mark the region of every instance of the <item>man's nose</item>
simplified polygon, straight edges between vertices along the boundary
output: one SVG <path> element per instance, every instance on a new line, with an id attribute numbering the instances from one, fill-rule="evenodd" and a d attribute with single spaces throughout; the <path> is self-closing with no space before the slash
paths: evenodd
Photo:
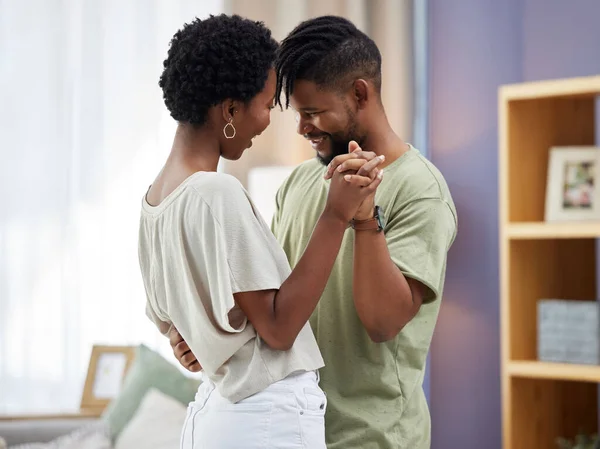
<path id="1" fill-rule="evenodd" d="M 312 131 L 313 127 L 309 122 L 301 118 L 297 118 L 297 130 L 298 134 L 303 135 L 304 135 Z"/>

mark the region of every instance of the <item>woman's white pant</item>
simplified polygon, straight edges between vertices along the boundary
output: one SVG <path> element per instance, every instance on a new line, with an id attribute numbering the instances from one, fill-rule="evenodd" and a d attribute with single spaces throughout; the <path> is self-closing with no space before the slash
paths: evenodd
<path id="1" fill-rule="evenodd" d="M 291 376 L 272 385 L 255 395 L 234 404 L 223 398 L 210 380 L 205 380 L 200 387 L 194 402 L 189 404 L 187 417 L 182 430 L 181 449 L 325 449 L 324 417 L 327 404 L 325 395 L 318 385 L 318 376 L 314 371 Z"/>

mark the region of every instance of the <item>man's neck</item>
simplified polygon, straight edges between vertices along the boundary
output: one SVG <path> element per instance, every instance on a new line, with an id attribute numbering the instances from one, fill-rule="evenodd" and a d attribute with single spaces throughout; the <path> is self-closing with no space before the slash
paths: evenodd
<path id="1" fill-rule="evenodd" d="M 397 159 L 409 150 L 409 145 L 402 140 L 393 130 L 387 121 L 387 120 L 380 121 L 381 125 L 375 126 L 369 130 L 367 136 L 361 146 L 364 151 L 371 151 L 378 155 L 382 155 L 385 156 L 385 161 L 381 167 L 385 167 Z"/>

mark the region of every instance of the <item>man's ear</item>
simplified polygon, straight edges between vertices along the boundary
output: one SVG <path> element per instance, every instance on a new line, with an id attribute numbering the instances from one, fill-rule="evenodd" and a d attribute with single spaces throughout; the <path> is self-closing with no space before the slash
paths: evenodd
<path id="1" fill-rule="evenodd" d="M 353 84 L 353 95 L 357 105 L 358 109 L 363 109 L 365 108 L 370 96 L 369 87 L 367 81 L 363 79 L 356 79 Z"/>

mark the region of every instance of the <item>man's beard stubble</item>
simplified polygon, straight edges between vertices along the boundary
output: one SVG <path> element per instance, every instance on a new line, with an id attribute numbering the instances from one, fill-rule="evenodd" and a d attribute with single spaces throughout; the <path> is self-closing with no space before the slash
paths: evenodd
<path id="1" fill-rule="evenodd" d="M 329 136 L 329 139 L 331 147 L 331 151 L 327 156 L 323 156 L 317 152 L 316 155 L 317 159 L 325 166 L 329 165 L 334 158 L 340 155 L 347 154 L 348 150 L 349 144 L 352 139 L 334 140 L 333 136 Z"/>
<path id="2" fill-rule="evenodd" d="M 352 141 L 356 141 L 361 147 L 365 138 L 358 136 L 356 123 L 355 122 L 343 136 L 342 133 L 328 134 L 328 138 L 331 146 L 331 150 L 330 154 L 326 156 L 321 156 L 318 152 L 316 155 L 317 159 L 325 166 L 329 165 L 334 158 L 340 155 L 347 154 L 349 151 L 349 143 Z"/>

